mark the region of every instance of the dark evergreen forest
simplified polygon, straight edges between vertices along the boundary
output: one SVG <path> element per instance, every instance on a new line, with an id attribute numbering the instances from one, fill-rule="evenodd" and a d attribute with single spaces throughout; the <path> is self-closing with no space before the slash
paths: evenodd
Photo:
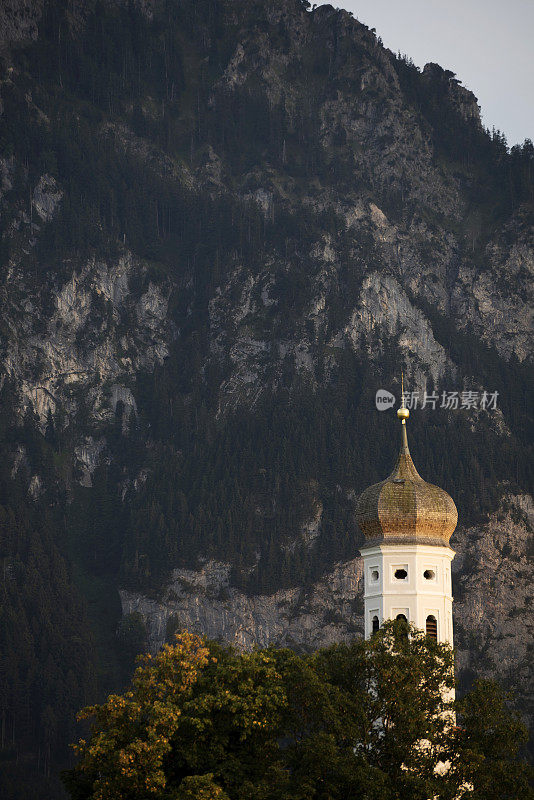
<path id="1" fill-rule="evenodd" d="M 351 497 L 390 472 L 398 445 L 394 415 L 375 412 L 373 395 L 381 385 L 397 391 L 404 358 L 398 340 L 387 340 L 378 366 L 366 350 L 340 352 L 328 378 L 320 375 L 317 385 L 289 368 L 277 390 L 265 389 L 254 404 L 218 412 L 219 390 L 228 366 L 205 358 L 209 348 L 209 301 L 240 260 L 252 271 L 262 269 L 266 258 L 290 265 L 276 275 L 278 335 L 300 313 L 311 268 L 306 255 L 321 236 L 329 233 L 342 255 L 339 301 L 330 311 L 332 328 L 346 317 L 370 264 L 381 262 L 374 241 L 362 235 L 355 257 L 342 219 L 335 211 L 283 208 L 270 220 L 253 204 L 199 190 L 164 175 L 138 153 L 116 146 L 121 124 L 174 160 L 193 168 L 211 145 L 224 158 L 229 186 L 258 164 L 268 164 L 291 178 L 297 194 L 316 180 L 326 187 L 354 184 L 341 131 L 337 147 L 327 150 L 321 142 L 317 106 L 336 81 L 336 61 L 348 55 L 318 47 L 305 49 L 293 80 L 310 84 L 309 99 L 289 118 L 283 104 L 271 104 L 261 89 L 248 82 L 231 93 L 216 87 L 244 26 L 270 29 L 271 46 L 283 49 L 292 32 L 281 23 L 274 31 L 266 15 L 268 2 L 249 2 L 240 23 L 228 24 L 219 0 L 167 0 L 150 21 L 132 4 L 97 3 L 81 25 L 74 24 L 69 4 L 48 1 L 34 42 L 14 49 L 1 65 L 0 152 L 21 166 L 2 208 L 0 266 L 4 273 L 21 248 L 11 225 L 28 189 L 44 172 L 54 177 L 64 192 L 57 216 L 42 231 L 24 262 L 27 286 L 54 285 L 86 258 L 115 258 L 128 249 L 148 266 L 134 292 L 157 280 L 171 284 L 170 315 L 181 331 L 163 364 L 136 376 L 137 414 L 125 429 L 121 402 L 112 423 L 100 422 L 96 432 L 106 438 L 106 456 L 95 470 L 91 487 L 81 486 L 72 455 L 79 433 L 93 424 L 81 414 L 73 421 L 59 407 L 43 426 L 31 409 L 21 416 L 20 386 L 5 376 L 0 390 L 0 578 L 0 794 L 12 798 L 61 796 L 57 771 L 68 763 L 67 744 L 76 738 L 75 710 L 129 681 L 135 655 L 145 647 L 143 627 L 121 622 L 117 586 L 156 594 L 174 566 L 196 566 L 199 556 L 232 562 L 234 584 L 253 594 L 316 581 L 333 562 L 355 557 L 360 542 Z M 525 491 L 533 487 L 533 370 L 516 359 L 508 361 L 436 309 L 430 295 L 411 298 L 430 320 L 436 339 L 452 356 L 459 373 L 446 386 L 478 384 L 499 394 L 499 405 L 510 435 L 486 421 L 475 428 L 467 412 L 424 411 L 411 415 L 409 435 L 413 457 L 421 476 L 445 488 L 455 499 L 463 526 L 480 521 L 495 509 L 504 491 Z M 389 55 L 409 108 L 417 112 L 438 160 L 461 175 L 465 192 L 480 209 L 481 226 L 471 259 L 481 261 L 490 232 L 520 208 L 530 220 L 534 198 L 532 142 L 509 149 L 501 132 L 487 132 L 459 116 L 447 93 L 454 76 L 443 71 L 428 82 L 408 59 Z M 320 498 L 324 511 L 317 546 L 292 548 L 311 502 Z M 397 191 L 378 190 L 381 206 L 393 221 L 413 212 Z M 34 501 L 28 495 L 28 482 L 35 473 L 43 477 L 43 490 Z M 308 2 L 287 2 L 292 14 L 310 13 Z M 20 446 L 25 452 L 25 467 L 12 470 Z M 267 308 L 263 322 L 266 336 L 274 323 Z M 134 488 L 131 478 L 142 471 L 147 478 Z M 314 342 L 317 352 L 326 353 L 327 340 Z"/>

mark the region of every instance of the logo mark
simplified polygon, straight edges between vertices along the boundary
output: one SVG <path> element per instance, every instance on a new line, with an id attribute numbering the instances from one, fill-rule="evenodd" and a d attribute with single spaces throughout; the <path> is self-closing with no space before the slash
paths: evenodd
<path id="1" fill-rule="evenodd" d="M 380 389 L 376 393 L 375 400 L 376 408 L 380 411 L 386 410 L 391 407 L 395 404 L 395 396 L 386 390 Z"/>

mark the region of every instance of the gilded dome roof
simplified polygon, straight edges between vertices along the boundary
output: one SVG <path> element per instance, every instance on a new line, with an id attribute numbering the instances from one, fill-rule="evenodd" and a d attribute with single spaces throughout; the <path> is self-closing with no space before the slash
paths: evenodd
<path id="1" fill-rule="evenodd" d="M 394 470 L 388 478 L 365 489 L 358 499 L 357 506 L 357 518 L 368 545 L 381 542 L 400 543 L 417 543 L 447 546 L 457 523 L 458 513 L 454 502 L 447 492 L 440 488 L 423 480 L 417 472 L 408 448 L 405 420 L 407 415 L 400 414 L 407 409 L 399 409 L 398 413 L 402 420 L 402 440 L 401 449 Z"/>

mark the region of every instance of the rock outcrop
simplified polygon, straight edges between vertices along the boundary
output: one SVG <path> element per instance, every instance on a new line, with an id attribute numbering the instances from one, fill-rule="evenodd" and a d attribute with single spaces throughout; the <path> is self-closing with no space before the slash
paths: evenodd
<path id="1" fill-rule="evenodd" d="M 212 561 L 206 563 L 197 571 L 176 569 L 160 600 L 153 599 L 124 590 L 120 591 L 124 616 L 135 613 L 141 614 L 146 624 L 149 645 L 152 651 L 157 651 L 178 629 L 186 629 L 243 649 L 273 645 L 311 650 L 340 641 L 347 641 L 363 633 L 362 605 L 363 577 L 360 557 L 346 563 L 336 565 L 333 570 L 312 586 L 305 588 L 298 587 L 268 595 L 248 595 L 232 587 L 230 579 L 231 565 Z"/>
<path id="2" fill-rule="evenodd" d="M 455 581 L 455 643 L 458 651 L 457 666 L 469 674 L 496 678 L 506 685 L 513 685 L 521 698 L 521 709 L 526 714 L 531 714 L 534 707 L 532 643 L 534 634 L 534 620 L 532 611 L 534 576 L 533 548 L 534 544 L 534 502 L 530 495 L 507 495 L 499 509 L 486 524 L 462 531 L 457 544 L 457 555 L 453 565 Z"/>
<path id="3" fill-rule="evenodd" d="M 5 373 L 18 382 L 25 402 L 30 402 L 44 426 L 49 410 L 54 414 L 59 407 L 73 416 L 83 407 L 90 415 L 94 422 L 112 418 L 120 400 L 131 413 L 137 407 L 131 389 L 119 383 L 133 379 L 139 370 L 151 369 L 166 358 L 174 329 L 167 315 L 168 287 L 149 283 L 146 292 L 133 297 L 129 287 L 129 279 L 143 275 L 144 265 L 128 253 L 112 262 L 92 260 L 82 265 L 67 282 L 52 289 L 47 285 L 34 294 L 25 293 L 22 270 L 14 265 L 4 288 L 4 317 L 9 326 L 9 335 L 4 344 L 3 359 Z M 42 207 L 50 208 L 51 195 L 45 200 L 41 194 Z"/>

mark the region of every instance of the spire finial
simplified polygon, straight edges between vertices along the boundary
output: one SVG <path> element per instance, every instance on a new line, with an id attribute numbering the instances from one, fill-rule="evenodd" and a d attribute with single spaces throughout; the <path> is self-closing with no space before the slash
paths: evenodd
<path id="1" fill-rule="evenodd" d="M 397 415 L 400 420 L 402 425 L 405 425 L 406 421 L 409 417 L 409 411 L 405 405 L 404 387 L 403 380 L 403 372 L 401 372 L 401 405 L 397 411 Z"/>

